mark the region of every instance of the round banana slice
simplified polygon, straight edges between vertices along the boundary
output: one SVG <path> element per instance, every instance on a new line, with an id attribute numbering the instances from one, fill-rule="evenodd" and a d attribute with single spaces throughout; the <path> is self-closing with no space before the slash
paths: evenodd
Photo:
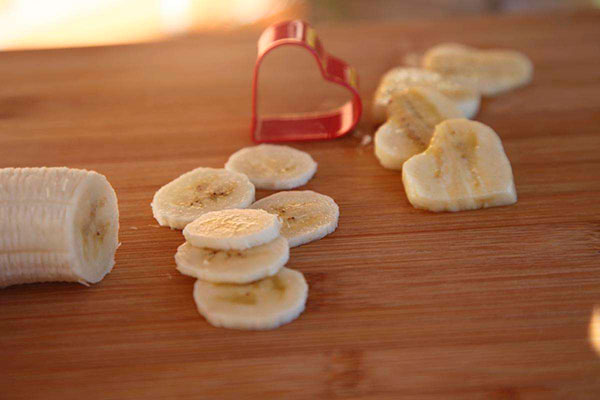
<path id="1" fill-rule="evenodd" d="M 317 164 L 308 153 L 286 146 L 278 145 L 262 144 L 257 146 L 244 148 L 231 155 L 224 167 L 228 170 L 244 173 L 257 188 L 274 190 L 291 189 L 304 185 L 313 177 L 317 169 Z"/>
<path id="2" fill-rule="evenodd" d="M 429 88 L 413 87 L 400 92 L 393 97 L 388 109 L 390 117 L 386 123 L 379 127 L 375 134 L 374 145 L 375 154 L 383 167 L 395 170 L 401 170 L 403 163 L 413 155 L 424 151 L 428 146 L 436 125 L 446 119 L 463 117 L 462 113 L 451 100 L 439 92 Z"/>
<path id="3" fill-rule="evenodd" d="M 410 87 L 423 87 L 435 89 L 456 103 L 456 105 L 467 119 L 475 116 L 479 109 L 480 101 L 480 95 L 477 91 L 445 78 L 436 72 L 424 69 L 404 67 L 397 67 L 387 72 L 383 77 L 375 93 L 374 101 L 372 111 L 373 117 L 377 123 L 383 123 L 387 118 L 387 108 L 394 94 Z"/>
<path id="4" fill-rule="evenodd" d="M 331 197 L 311 191 L 284 191 L 269 196 L 254 203 L 251 208 L 265 210 L 270 213 L 278 215 L 283 221 L 281 233 L 289 242 L 290 247 L 294 247 L 320 239 L 331 233 L 337 228 L 339 216 L 339 207 Z"/>
<path id="5" fill-rule="evenodd" d="M 104 176 L 92 171 L 63 168 L 0 168 L 0 287 L 24 283 L 55 281 L 79 282 L 83 284 L 99 282 L 115 265 L 115 254 L 118 247 L 119 213 L 115 191 Z"/>
<path id="6" fill-rule="evenodd" d="M 255 188 L 245 175 L 224 169 L 204 168 L 198 168 L 182 175 L 159 189 L 155 194 L 151 204 L 154 217 L 161 226 L 168 226 L 175 229 L 183 229 L 186 225 L 205 213 L 218 210 L 248 207 L 255 200 Z"/>
<path id="7" fill-rule="evenodd" d="M 253 283 L 243 285 L 227 284 L 217 284 L 198 280 L 194 287 L 194 297 L 199 313 L 205 317 L 208 322 L 214 326 L 236 329 L 255 330 L 273 329 L 290 322 L 298 317 L 304 309 L 308 293 L 308 286 L 302 273 L 284 267 L 275 275 Z"/>
<path id="8" fill-rule="evenodd" d="M 423 67 L 436 72 L 457 82 L 480 92 L 485 96 L 493 96 L 526 84 L 531 81 L 533 73 L 533 64 L 526 56 L 519 52 L 511 50 L 482 50 L 455 43 L 444 43 L 436 46 L 427 51 L 422 59 Z"/>
<path id="9" fill-rule="evenodd" d="M 271 242 L 244 250 L 220 250 L 195 247 L 186 242 L 179 247 L 175 256 L 178 271 L 185 275 L 191 276 L 205 281 L 219 283 L 235 283 L 242 284 L 252 282 L 277 273 L 287 262 L 289 258 L 289 246 L 287 240 L 280 236 Z"/>
<path id="10" fill-rule="evenodd" d="M 201 216 L 186 226 L 183 231 L 186 240 L 195 247 L 205 247 L 213 249 L 230 250 L 242 250 L 270 242 L 279 236 L 282 224 L 278 217 L 262 210 L 248 209 L 233 209 L 210 212 Z"/>

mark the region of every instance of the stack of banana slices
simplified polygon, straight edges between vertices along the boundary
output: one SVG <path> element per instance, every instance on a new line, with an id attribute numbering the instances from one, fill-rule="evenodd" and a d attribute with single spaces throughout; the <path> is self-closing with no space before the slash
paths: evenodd
<path id="1" fill-rule="evenodd" d="M 178 248 L 175 258 L 178 272 L 198 279 L 194 287 L 194 298 L 199 312 L 214 326 L 237 329 L 274 329 L 293 320 L 303 312 L 308 294 L 308 285 L 302 273 L 284 267 L 289 260 L 290 248 L 317 240 L 333 232 L 338 225 L 339 207 L 330 197 L 309 190 L 299 191 L 292 190 L 276 193 L 255 202 L 255 189 L 291 189 L 303 185 L 316 174 L 317 164 L 309 154 L 287 146 L 273 145 L 260 145 L 239 150 L 230 157 L 224 169 L 198 168 L 183 175 L 159 189 L 151 204 L 155 218 L 161 225 L 183 230 L 186 242 Z"/>
<path id="2" fill-rule="evenodd" d="M 298 317 L 304 309 L 309 288 L 302 273 L 284 267 L 289 258 L 289 246 L 287 241 L 280 233 L 282 223 L 278 217 L 263 210 L 247 209 L 232 209 L 206 213 L 185 227 L 183 231 L 186 242 L 179 247 L 175 256 L 178 272 L 198 279 L 194 287 L 194 298 L 199 312 L 214 326 L 239 329 L 273 329 Z"/>
<path id="3" fill-rule="evenodd" d="M 426 52 L 421 61 L 422 68 L 397 67 L 385 74 L 375 94 L 373 106 L 373 117 L 377 123 L 384 122 L 375 133 L 374 146 L 375 155 L 384 168 L 402 171 L 403 181 L 408 199 L 414 207 L 434 211 L 457 211 L 513 204 L 517 199 L 511 166 L 498 135 L 488 126 L 468 119 L 473 118 L 479 110 L 481 97 L 491 97 L 531 82 L 533 71 L 532 62 L 521 53 L 509 50 L 481 50 L 458 44 L 448 43 L 435 46 Z"/>

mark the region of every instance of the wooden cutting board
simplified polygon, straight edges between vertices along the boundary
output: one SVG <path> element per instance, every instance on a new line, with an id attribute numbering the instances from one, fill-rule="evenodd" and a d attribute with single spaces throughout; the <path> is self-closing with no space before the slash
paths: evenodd
<path id="1" fill-rule="evenodd" d="M 405 55 L 442 41 L 457 41 L 477 46 L 514 48 L 529 54 L 536 67 L 532 85 L 483 102 L 477 119 L 493 127 L 502 139 L 514 171 L 519 200 L 517 205 L 470 212 L 433 214 L 412 208 L 406 200 L 400 174 L 380 168 L 371 145 L 362 146 L 359 136 L 374 132 L 366 115 L 356 134 L 336 141 L 293 145 L 310 153 L 320 163 L 317 175 L 305 187 L 331 196 L 340 204 L 341 214 L 338 231 L 323 240 L 293 249 L 288 266 L 303 271 L 311 288 L 306 310 L 297 321 L 274 331 L 248 332 L 213 328 L 197 312 L 191 295 L 193 280 L 175 271 L 173 254 L 183 239 L 180 232 L 156 226 L 149 204 L 155 190 L 180 174 L 199 166 L 221 167 L 233 151 L 251 144 L 249 132 L 251 74 L 258 31 L 190 37 L 159 44 L 63 50 L 0 53 L 0 167 L 63 166 L 92 169 L 106 175 L 119 196 L 121 231 L 116 267 L 101 283 L 88 288 L 75 284 L 35 284 L 0 290 L 0 399 L 76 399 L 291 398 L 600 399 L 600 361 L 591 344 L 589 327 L 594 307 L 600 305 L 600 13 L 467 19 L 378 25 L 371 23 L 316 27 L 328 50 L 357 67 L 366 106 L 382 72 L 400 63 Z M 328 87 L 305 84 L 316 69 L 310 61 L 272 69 L 265 84 L 280 92 L 264 99 L 267 106 L 319 107 L 328 104 Z"/>

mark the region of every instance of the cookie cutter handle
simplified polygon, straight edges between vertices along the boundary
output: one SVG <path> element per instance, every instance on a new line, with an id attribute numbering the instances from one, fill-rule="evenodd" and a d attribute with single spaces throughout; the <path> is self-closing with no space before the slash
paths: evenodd
<path id="1" fill-rule="evenodd" d="M 314 29 L 306 22 L 299 20 L 292 20 L 269 26 L 262 34 L 258 42 L 258 54 L 254 70 L 252 88 L 252 112 L 251 135 L 255 142 L 270 142 L 303 141 L 332 139 L 340 137 L 351 131 L 359 121 L 362 111 L 362 104 L 358 90 L 358 77 L 355 69 L 347 64 L 342 60 L 327 53 L 324 49 Z M 305 113 L 264 118 L 260 118 L 257 107 L 259 74 L 261 63 L 265 55 L 274 49 L 284 45 L 295 45 L 306 49 L 314 56 L 324 79 L 347 88 L 352 94 L 351 100 L 339 107 L 328 112 Z"/>

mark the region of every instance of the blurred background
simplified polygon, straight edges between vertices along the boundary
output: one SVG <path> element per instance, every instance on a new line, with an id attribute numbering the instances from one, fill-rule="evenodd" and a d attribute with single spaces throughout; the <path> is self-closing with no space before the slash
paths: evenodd
<path id="1" fill-rule="evenodd" d="M 399 20 L 502 13 L 567 11 L 600 6 L 600 0 L 335 0 L 51 0 L 0 0 L 0 51 L 26 49 L 74 47 L 162 40 L 195 32 L 237 29 L 248 26 L 265 26 L 275 21 L 292 18 L 302 18 L 314 23 L 325 24 L 329 22 L 365 20 Z"/>

